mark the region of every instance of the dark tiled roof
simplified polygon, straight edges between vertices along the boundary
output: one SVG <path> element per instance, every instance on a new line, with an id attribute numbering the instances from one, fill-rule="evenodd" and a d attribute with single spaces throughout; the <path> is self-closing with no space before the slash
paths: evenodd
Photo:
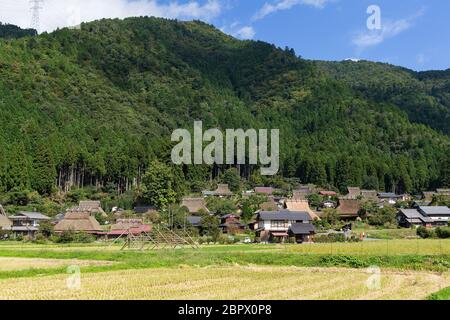
<path id="1" fill-rule="evenodd" d="M 186 218 L 188 222 L 192 224 L 194 226 L 199 226 L 201 225 L 201 221 L 202 217 L 196 216 L 189 216 Z"/>
<path id="2" fill-rule="evenodd" d="M 292 224 L 290 228 L 291 233 L 295 234 L 296 235 L 308 235 L 315 232 L 315 228 L 312 224 L 308 223 L 294 223 L 296 224 Z"/>
<path id="3" fill-rule="evenodd" d="M 260 212 L 259 216 L 261 220 L 281 220 L 300 221 L 311 221 L 311 219 L 308 213 L 307 212 L 289 211 L 263 211 L 261 212 Z"/>

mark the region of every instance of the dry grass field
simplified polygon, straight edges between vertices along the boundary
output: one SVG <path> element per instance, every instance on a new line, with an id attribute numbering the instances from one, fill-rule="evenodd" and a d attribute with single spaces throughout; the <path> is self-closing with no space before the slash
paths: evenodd
<path id="1" fill-rule="evenodd" d="M 275 299 L 422 299 L 450 284 L 450 277 L 448 273 L 415 272 L 382 271 L 380 275 L 380 287 L 367 288 L 367 280 L 374 275 L 362 269 L 313 268 L 241 266 L 196 268 L 187 266 L 176 268 L 148 269 L 81 274 L 80 288 L 70 289 L 66 283 L 71 275 L 59 275 L 35 278 L 24 278 L 0 280 L 0 299 L 38 299 L 42 300 L 63 299 L 184 299 L 192 300 L 203 299 L 223 299 L 227 300 L 246 299 L 268 300 Z"/>
<path id="2" fill-rule="evenodd" d="M 50 268 L 67 267 L 72 265 L 83 266 L 101 266 L 110 265 L 111 262 L 91 260 L 78 260 L 74 259 L 68 260 L 64 259 L 50 259 L 28 258 L 6 258 L 0 257 L 0 271 L 12 271 L 32 269 L 43 269 Z"/>

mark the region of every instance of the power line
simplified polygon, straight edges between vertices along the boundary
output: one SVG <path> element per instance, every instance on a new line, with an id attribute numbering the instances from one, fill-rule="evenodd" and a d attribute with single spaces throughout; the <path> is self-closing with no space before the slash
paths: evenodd
<path id="1" fill-rule="evenodd" d="M 31 28 L 35 29 L 39 34 L 40 28 L 40 10 L 44 9 L 43 8 L 43 6 L 44 0 L 30 0 L 30 9 L 32 13 L 31 24 Z"/>

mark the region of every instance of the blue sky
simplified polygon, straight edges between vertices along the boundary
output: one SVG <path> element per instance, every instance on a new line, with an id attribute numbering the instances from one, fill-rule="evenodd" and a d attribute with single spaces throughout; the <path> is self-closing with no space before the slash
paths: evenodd
<path id="1" fill-rule="evenodd" d="M 72 26 L 84 21 L 90 21 L 102 18 L 122 18 L 133 16 L 149 15 L 186 20 L 198 19 L 211 23 L 225 32 L 242 39 L 251 39 L 267 41 L 282 47 L 288 46 L 295 49 L 298 55 L 308 59 L 339 60 L 352 58 L 386 62 L 418 70 L 443 69 L 450 68 L 450 1 L 446 0 L 63 0 L 44 0 L 40 14 L 39 31 L 51 31 L 59 27 Z M 29 0 L 0 0 L 0 21 L 17 24 L 22 27 L 30 27 L 31 16 Z M 368 30 L 367 21 L 373 13 L 367 14 L 368 8 L 375 5 L 380 9 L 380 23 L 375 30 Z"/>
<path id="2" fill-rule="evenodd" d="M 300 1 L 251 1 L 229 0 L 230 9 L 212 21 L 216 25 L 223 27 L 235 23 L 252 28 L 254 34 L 253 38 L 273 43 L 281 47 L 288 46 L 294 48 L 299 55 L 309 59 L 338 60 L 353 58 L 386 62 L 411 68 L 415 70 L 444 69 L 450 68 L 450 0 L 368 0 Z M 378 5 L 381 13 L 381 30 L 368 30 L 367 21 L 370 16 L 367 12 L 369 5 Z M 263 17 L 257 12 L 271 12 Z M 260 11 L 266 5 L 270 10 Z"/>

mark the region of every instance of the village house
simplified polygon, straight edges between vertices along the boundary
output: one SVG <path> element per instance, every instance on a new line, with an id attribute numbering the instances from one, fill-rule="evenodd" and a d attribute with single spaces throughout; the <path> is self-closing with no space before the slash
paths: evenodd
<path id="1" fill-rule="evenodd" d="M 412 226 L 419 226 L 432 227 L 447 226 L 450 219 L 450 208 L 443 206 L 420 206 L 415 209 L 400 209 L 397 218 L 399 225 L 403 226 L 408 228 Z"/>
<path id="2" fill-rule="evenodd" d="M 359 217 L 359 213 L 361 209 L 361 205 L 360 200 L 343 198 L 339 200 L 339 205 L 337 208 L 337 212 L 340 218 L 344 220 L 354 220 L 358 218 Z"/>
<path id="3" fill-rule="evenodd" d="M 95 215 L 95 214 L 99 213 L 102 217 L 107 217 L 107 215 L 101 206 L 101 201 L 96 201 L 89 200 L 85 201 L 81 201 L 79 202 L 79 206 L 74 208 L 73 209 L 72 211 L 84 212 L 88 212 Z"/>
<path id="4" fill-rule="evenodd" d="M 418 210 L 414 209 L 400 209 L 397 216 L 397 220 L 399 225 L 406 228 L 409 228 L 413 226 L 417 227 L 422 226 L 428 227 L 432 227 L 432 219 L 421 214 Z"/>
<path id="5" fill-rule="evenodd" d="M 295 237 L 297 242 L 310 241 L 315 232 L 315 230 L 311 224 L 311 218 L 307 212 L 297 212 L 284 210 L 286 211 L 276 211 L 272 212 L 268 211 L 263 211 L 258 214 L 256 226 L 256 236 L 259 237 L 261 242 L 269 242 L 276 241 L 283 242 L 287 240 L 290 234 Z M 305 224 L 305 226 L 297 226 L 297 224 Z"/>
<path id="6" fill-rule="evenodd" d="M 355 200 L 359 198 L 361 195 L 361 189 L 358 187 L 347 187 L 348 193 L 345 197 L 345 199 Z"/>
<path id="7" fill-rule="evenodd" d="M 232 214 L 228 214 L 221 217 L 221 223 L 219 226 L 225 234 L 232 234 L 241 233 L 245 231 L 245 225 L 241 223 L 240 218 L 240 216 Z"/>
<path id="8" fill-rule="evenodd" d="M 216 190 L 214 191 L 202 191 L 203 196 L 206 197 L 210 196 L 223 197 L 229 197 L 233 196 L 233 192 L 230 191 L 228 184 L 219 184 Z"/>
<path id="9" fill-rule="evenodd" d="M 275 190 L 271 187 L 255 187 L 254 189 L 254 193 L 258 194 L 267 195 L 273 195 L 273 194 Z"/>
<path id="10" fill-rule="evenodd" d="M 303 200 L 307 199 L 308 197 L 309 196 L 314 193 L 314 188 L 311 186 L 300 186 L 299 188 L 293 191 L 293 194 L 292 199 Z"/>
<path id="11" fill-rule="evenodd" d="M 381 204 L 386 204 L 395 205 L 397 202 L 402 201 L 406 201 L 407 199 L 408 198 L 404 195 L 398 195 L 394 193 L 378 193 L 378 197 L 380 201 Z"/>
<path id="12" fill-rule="evenodd" d="M 8 217 L 12 222 L 11 230 L 15 237 L 20 235 L 29 237 L 34 238 L 36 233 L 39 229 L 41 223 L 45 221 L 50 221 L 51 219 L 47 216 L 43 215 L 42 213 L 36 212 L 26 212 L 20 211 L 16 215 Z"/>
<path id="13" fill-rule="evenodd" d="M 315 212 L 310 208 L 308 200 L 303 200 L 292 198 L 294 199 L 289 199 L 285 201 L 285 206 L 288 211 L 299 212 L 306 212 L 309 216 L 311 221 L 318 220 L 320 220 L 320 218 L 316 212 Z"/>
<path id="14" fill-rule="evenodd" d="M 65 231 L 79 232 L 83 232 L 91 234 L 97 234 L 103 232 L 102 228 L 94 216 L 92 216 L 90 212 L 83 212 L 75 210 L 76 211 L 72 210 L 67 212 L 62 220 L 58 222 L 54 228 L 55 233 L 61 233 Z"/>
<path id="15" fill-rule="evenodd" d="M 375 190 L 361 190 L 361 195 L 363 199 L 367 200 L 378 201 L 378 192 Z"/>
<path id="16" fill-rule="evenodd" d="M 319 192 L 319 195 L 330 198 L 338 196 L 337 195 L 337 193 L 335 191 L 331 191 L 323 190 Z"/>
<path id="17" fill-rule="evenodd" d="M 210 212 L 206 206 L 205 199 L 203 198 L 183 198 L 182 200 L 181 207 L 186 207 L 188 210 L 190 214 L 206 213 Z"/>
<path id="18" fill-rule="evenodd" d="M 150 233 L 153 230 L 151 225 L 144 224 L 142 219 L 117 219 L 115 224 L 111 225 L 110 231 L 106 232 L 98 232 L 97 235 L 102 235 L 108 238 L 116 238 L 130 235 L 138 236 L 142 234 Z"/>

